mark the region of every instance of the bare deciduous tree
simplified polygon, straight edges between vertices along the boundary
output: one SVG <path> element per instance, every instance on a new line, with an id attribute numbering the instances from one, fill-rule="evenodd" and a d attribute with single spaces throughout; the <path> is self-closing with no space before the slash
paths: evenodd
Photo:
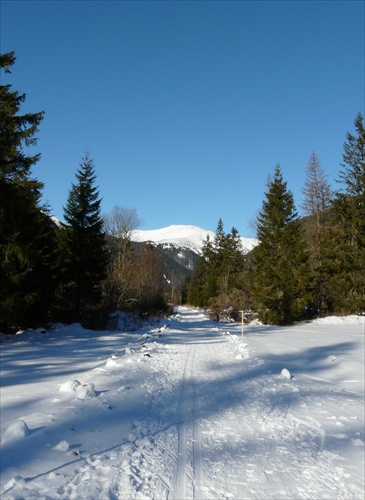
<path id="1" fill-rule="evenodd" d="M 136 209 L 117 206 L 114 206 L 110 214 L 106 214 L 103 218 L 104 224 L 104 230 L 109 236 L 113 236 L 118 238 L 127 239 L 131 240 L 134 231 L 142 225 L 143 221 L 139 217 L 137 213 Z"/>
<path id="2" fill-rule="evenodd" d="M 114 206 L 111 213 L 103 216 L 104 230 L 108 237 L 109 249 L 111 256 L 111 263 L 105 288 L 106 290 L 107 300 L 112 307 L 121 308 L 125 308 L 129 301 L 132 300 L 134 256 L 132 245 L 132 240 L 133 232 L 143 223 L 134 208 L 127 208 L 118 206 Z"/>

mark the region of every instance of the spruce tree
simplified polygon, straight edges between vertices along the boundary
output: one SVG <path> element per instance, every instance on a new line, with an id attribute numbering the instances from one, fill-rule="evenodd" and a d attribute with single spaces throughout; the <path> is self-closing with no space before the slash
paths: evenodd
<path id="1" fill-rule="evenodd" d="M 338 181 L 342 187 L 337 191 L 331 212 L 330 224 L 325 248 L 326 254 L 326 273 L 334 309 L 338 313 L 350 313 L 363 312 L 365 308 L 365 133 L 363 117 L 360 113 L 356 116 L 354 124 L 356 135 L 348 133 L 344 145 L 343 162 Z"/>
<path id="2" fill-rule="evenodd" d="M 199 260 L 193 276 L 189 284 L 188 295 L 188 301 L 193 305 L 206 307 L 211 306 L 218 310 L 226 309 L 232 306 L 229 294 L 235 288 L 241 286 L 241 282 L 244 260 L 241 243 L 237 230 L 233 227 L 230 233 L 225 234 L 223 220 L 219 218 L 214 239 L 212 242 L 208 236 L 202 248 L 202 255 Z"/>
<path id="3" fill-rule="evenodd" d="M 226 294 L 228 294 L 231 289 L 238 286 L 238 277 L 240 274 L 244 265 L 244 256 L 240 238 L 236 228 L 232 226 L 231 232 L 224 236 L 223 243 L 221 251 L 222 255 L 219 273 L 220 281 L 220 291 Z"/>
<path id="4" fill-rule="evenodd" d="M 10 84 L 0 86 L 0 307 L 1 329 L 8 330 L 19 327 L 33 326 L 46 320 L 52 298 L 52 252 L 53 236 L 50 221 L 40 203 L 43 184 L 31 176 L 31 170 L 40 158 L 40 154 L 29 155 L 29 148 L 37 143 L 35 135 L 44 116 L 44 112 L 20 114 L 20 109 L 27 95 L 12 90 Z M 0 56 L 0 71 L 10 74 L 15 60 L 14 51 Z"/>
<path id="5" fill-rule="evenodd" d="M 62 285 L 59 291 L 64 317 L 67 320 L 89 320 L 100 307 L 102 284 L 106 275 L 107 261 L 107 255 L 100 208 L 101 202 L 98 189 L 95 185 L 96 176 L 93 162 L 86 153 L 76 174 L 77 182 L 72 185 L 64 211 L 65 222 L 58 236 L 58 241 L 61 271 L 63 276 Z"/>
<path id="6" fill-rule="evenodd" d="M 200 257 L 187 289 L 187 301 L 192 305 L 200 307 L 207 305 L 207 297 L 210 293 L 206 290 L 210 288 L 209 277 L 210 272 L 209 270 L 211 261 L 213 257 L 213 244 L 208 235 L 204 241 Z"/>
<path id="7" fill-rule="evenodd" d="M 281 169 L 277 164 L 273 180 L 268 183 L 268 187 L 257 224 L 257 237 L 261 243 L 252 251 L 252 278 L 253 288 L 252 292 L 256 308 L 261 318 L 264 322 L 284 325 L 289 324 L 304 317 L 310 301 L 309 285 L 310 281 L 310 274 L 308 254 L 303 231 L 294 203 L 293 195 L 287 188 L 287 184 L 283 180 Z"/>
<path id="8" fill-rule="evenodd" d="M 27 113 L 23 115 L 18 114 L 21 106 L 25 99 L 27 94 L 19 94 L 19 92 L 11 90 L 11 85 L 0 85 L 0 108 L 1 168 L 0 179 L 11 183 L 25 186 L 27 190 L 31 190 L 38 199 L 39 197 L 39 190 L 43 187 L 42 183 L 30 178 L 32 166 L 36 164 L 40 158 L 40 153 L 30 156 L 25 151 L 25 147 L 35 146 L 37 142 L 35 135 L 44 116 L 44 112 L 31 113 Z M 11 73 L 10 69 L 16 59 L 13 51 L 6 54 L 0 55 L 0 69 L 6 73 Z"/>

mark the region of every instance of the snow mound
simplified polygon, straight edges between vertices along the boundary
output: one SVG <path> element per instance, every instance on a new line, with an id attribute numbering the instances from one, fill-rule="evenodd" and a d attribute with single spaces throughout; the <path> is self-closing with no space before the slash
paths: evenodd
<path id="1" fill-rule="evenodd" d="M 83 400 L 87 398 L 94 398 L 95 396 L 95 386 L 92 382 L 91 384 L 86 384 L 80 385 L 77 389 L 77 398 Z"/>
<path id="2" fill-rule="evenodd" d="M 329 325 L 347 324 L 364 325 L 365 325 L 365 316 L 355 315 L 350 315 L 348 316 L 340 316 L 342 317 L 335 316 L 331 316 L 323 318 L 319 318 L 313 321 L 314 324 Z"/>
<path id="3" fill-rule="evenodd" d="M 106 367 L 115 367 L 117 365 L 116 358 L 117 357 L 113 356 L 107 360 L 106 363 Z"/>
<path id="4" fill-rule="evenodd" d="M 59 389 L 60 392 L 73 392 L 77 390 L 77 389 L 81 384 L 82 383 L 77 380 L 71 380 L 61 384 L 61 385 Z"/>
<path id="5" fill-rule="evenodd" d="M 3 437 L 2 443 L 5 443 L 16 439 L 20 439 L 25 437 L 29 435 L 30 431 L 26 423 L 22 420 L 18 420 L 16 421 L 11 423 L 6 430 Z"/>
<path id="6" fill-rule="evenodd" d="M 290 380 L 292 377 L 288 369 L 285 368 L 281 370 L 281 377 L 285 379 Z"/>
<path id="7" fill-rule="evenodd" d="M 21 476 L 17 476 L 13 478 L 10 481 L 5 484 L 5 491 L 7 491 L 12 489 L 15 487 L 23 488 L 26 487 L 26 483 L 25 479 Z"/>
<path id="8" fill-rule="evenodd" d="M 77 380 L 73 380 L 62 383 L 58 391 L 62 392 L 71 393 L 76 392 L 77 399 L 83 400 L 87 398 L 91 398 L 95 397 L 95 386 L 93 383 L 87 384 L 82 384 Z"/>
<path id="9" fill-rule="evenodd" d="M 65 440 L 61 440 L 57 445 L 52 448 L 53 450 L 62 452 L 66 452 L 70 450 L 70 446 L 68 442 Z"/>

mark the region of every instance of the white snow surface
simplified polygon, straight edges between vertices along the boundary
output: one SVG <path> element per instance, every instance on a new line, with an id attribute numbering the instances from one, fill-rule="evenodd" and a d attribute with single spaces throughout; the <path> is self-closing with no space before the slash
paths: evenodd
<path id="1" fill-rule="evenodd" d="M 72 499 L 105 500 L 128 499 L 364 499 L 364 318 L 356 316 L 320 320 L 289 327 L 271 327 L 258 324 L 245 325 L 243 338 L 240 325 L 212 322 L 200 310 L 180 307 L 168 321 L 146 326 L 132 333 L 85 330 L 80 325 L 60 326 L 47 333 L 36 330 L 1 338 L 1 499 Z"/>
<path id="2" fill-rule="evenodd" d="M 158 244 L 179 246 L 189 248 L 198 253 L 200 253 L 205 239 L 209 236 L 210 240 L 213 241 L 215 236 L 214 232 L 190 225 L 172 225 L 161 229 L 151 230 L 137 230 L 133 232 L 133 240 L 139 242 L 145 242 L 149 241 Z M 242 247 L 245 252 L 252 250 L 258 243 L 258 240 L 254 238 L 250 238 L 240 237 Z"/>

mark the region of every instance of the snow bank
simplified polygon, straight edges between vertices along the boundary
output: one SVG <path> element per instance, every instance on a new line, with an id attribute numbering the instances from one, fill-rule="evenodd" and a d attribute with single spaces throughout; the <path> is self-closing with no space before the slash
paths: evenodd
<path id="1" fill-rule="evenodd" d="M 365 316 L 355 315 L 350 315 L 348 316 L 331 316 L 323 318 L 319 318 L 312 321 L 313 324 L 324 325 L 340 325 L 344 324 L 351 325 L 365 325 Z"/>

